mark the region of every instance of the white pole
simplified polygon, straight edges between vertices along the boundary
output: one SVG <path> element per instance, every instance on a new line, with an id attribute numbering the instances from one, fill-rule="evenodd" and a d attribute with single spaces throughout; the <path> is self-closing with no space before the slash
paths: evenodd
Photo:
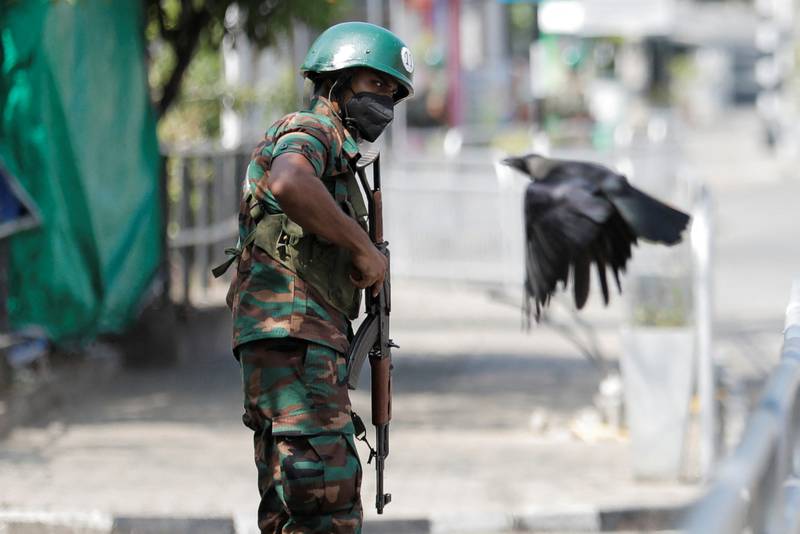
<path id="1" fill-rule="evenodd" d="M 232 3 L 226 11 L 226 23 L 235 35 L 235 41 L 233 36 L 226 36 L 222 42 L 222 61 L 224 82 L 226 86 L 235 89 L 240 89 L 248 84 L 247 76 L 248 68 L 252 59 L 250 46 L 241 29 L 240 15 L 238 5 Z M 223 99 L 221 114 L 221 146 L 227 149 L 238 148 L 244 140 L 244 116 L 228 99 Z M 237 46 L 233 47 L 236 41 Z"/>
<path id="2" fill-rule="evenodd" d="M 788 304 L 785 317 L 785 327 L 784 332 L 786 339 L 792 339 L 800 336 L 800 276 L 793 279 L 789 304 Z"/>
<path id="3" fill-rule="evenodd" d="M 713 236 L 711 199 L 708 191 L 704 185 L 700 185 L 697 195 L 691 229 L 691 241 L 694 263 L 694 301 L 696 317 L 697 359 L 697 392 L 700 404 L 700 414 L 699 473 L 702 480 L 707 480 L 711 475 L 716 455 L 716 413 L 712 323 L 713 319 L 713 278 L 712 274 L 713 258 Z"/>
<path id="4" fill-rule="evenodd" d="M 392 154 L 403 154 L 407 141 L 407 126 L 406 103 L 401 103 L 395 107 L 394 114 L 394 118 L 391 124 L 391 150 Z M 391 1 L 389 10 L 391 30 L 397 34 L 402 39 L 409 39 L 408 31 L 406 32 L 407 26 L 405 2 Z"/>
<path id="5" fill-rule="evenodd" d="M 367 21 L 371 23 L 376 25 L 383 26 L 384 12 L 383 0 L 367 0 Z"/>
<path id="6" fill-rule="evenodd" d="M 302 23 L 296 23 L 293 28 L 291 47 L 293 72 L 295 77 L 295 88 L 298 107 L 302 109 L 305 105 L 304 99 L 305 79 L 300 73 L 300 67 L 311 44 L 310 33 L 308 27 Z"/>

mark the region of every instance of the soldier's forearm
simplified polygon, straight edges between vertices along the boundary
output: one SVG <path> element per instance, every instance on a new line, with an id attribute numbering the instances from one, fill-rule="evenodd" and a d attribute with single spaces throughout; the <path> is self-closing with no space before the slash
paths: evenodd
<path id="1" fill-rule="evenodd" d="M 356 222 L 342 211 L 319 178 L 314 175 L 310 166 L 306 169 L 296 161 L 282 161 L 285 155 L 275 159 L 268 184 L 270 189 L 286 215 L 306 231 L 317 235 L 330 242 L 356 252 L 362 251 L 373 246 L 367 234 Z"/>

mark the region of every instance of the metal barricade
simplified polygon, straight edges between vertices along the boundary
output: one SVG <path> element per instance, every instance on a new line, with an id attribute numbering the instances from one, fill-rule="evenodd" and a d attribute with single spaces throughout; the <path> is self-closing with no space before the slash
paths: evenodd
<path id="1" fill-rule="evenodd" d="M 491 284 L 497 283 L 497 272 L 510 231 L 522 240 L 521 191 L 513 198 L 497 184 L 492 156 L 486 150 L 458 160 L 441 159 L 389 161 L 384 174 L 386 236 L 391 240 L 393 255 L 393 275 L 400 278 L 420 278 Z M 170 255 L 172 299 L 186 306 L 220 299 L 219 285 L 210 276 L 211 266 L 224 260 L 223 249 L 234 244 L 237 230 L 237 217 L 242 182 L 249 159 L 249 149 L 223 150 L 206 147 L 196 147 L 189 150 L 167 150 L 168 244 Z M 520 211 L 519 221 L 508 222 L 509 201 Z"/>
<path id="2" fill-rule="evenodd" d="M 392 246 L 392 273 L 394 277 L 492 284 L 497 283 L 497 271 L 503 259 L 504 235 L 500 225 L 504 204 L 495 174 L 491 156 L 484 153 L 482 158 L 467 162 L 442 159 L 406 161 L 390 160 L 384 172 L 384 220 L 385 234 Z M 521 219 L 518 229 L 521 237 Z"/>
<path id="3" fill-rule="evenodd" d="M 188 150 L 171 150 L 166 153 L 168 214 L 167 227 L 172 298 L 186 307 L 205 301 L 218 301 L 220 292 L 213 292 L 215 285 L 210 272 L 212 266 L 224 260 L 223 249 L 234 245 L 238 229 L 237 218 L 242 180 L 249 160 L 249 152 L 245 150 L 225 150 L 204 147 Z"/>
<path id="4" fill-rule="evenodd" d="M 728 534 L 745 532 L 779 534 L 800 534 L 800 298 L 800 277 L 794 281 L 787 311 L 781 360 L 772 373 L 766 385 L 760 402 L 751 415 L 741 441 L 732 455 L 722 462 L 708 491 L 692 508 L 687 518 L 686 529 L 690 534 Z"/>

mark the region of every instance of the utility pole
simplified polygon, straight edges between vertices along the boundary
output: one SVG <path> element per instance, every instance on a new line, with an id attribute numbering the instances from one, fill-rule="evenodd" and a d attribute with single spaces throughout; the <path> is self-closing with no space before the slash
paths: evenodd
<path id="1" fill-rule="evenodd" d="M 404 154 L 407 143 L 407 115 L 406 104 L 402 103 L 394 108 L 394 118 L 391 125 L 391 150 L 393 154 Z M 399 1 L 393 1 L 389 3 L 390 25 L 390 29 L 402 39 L 407 39 L 408 35 L 406 31 L 406 13 L 405 2 Z M 379 10 L 375 5 L 371 11 L 372 16 L 377 16 L 378 13 L 382 13 L 382 4 Z"/>
<path id="2" fill-rule="evenodd" d="M 541 71 L 543 67 L 543 54 L 541 41 L 541 33 L 539 21 L 539 6 L 537 2 L 532 5 L 533 15 L 532 42 L 530 46 L 529 57 L 532 103 L 531 118 L 535 131 L 539 131 L 543 128 L 544 114 L 544 96 L 543 83 L 541 79 Z"/>
<path id="3" fill-rule="evenodd" d="M 384 0 L 367 0 L 367 21 L 371 23 L 379 26 L 383 26 L 384 16 Z"/>
<path id="4" fill-rule="evenodd" d="M 461 52 L 461 37 L 460 33 L 461 11 L 461 0 L 448 0 L 448 34 L 447 57 L 448 101 L 450 127 L 459 127 L 463 121 L 463 111 L 460 56 Z"/>
<path id="5" fill-rule="evenodd" d="M 292 50 L 292 64 L 297 67 L 294 78 L 297 101 L 297 105 L 299 109 L 303 109 L 306 104 L 304 101 L 305 78 L 299 74 L 299 67 L 302 63 L 307 52 L 311 44 L 311 37 L 309 29 L 304 23 L 296 23 L 293 28 L 291 44 Z"/>
<path id="6" fill-rule="evenodd" d="M 792 133 L 792 126 L 786 122 L 788 108 L 786 89 L 788 79 L 794 64 L 794 42 L 793 38 L 794 22 L 794 11 L 793 0 L 756 0 L 755 5 L 758 21 L 756 28 L 755 45 L 760 54 L 755 66 L 755 78 L 760 87 L 757 97 L 757 109 L 763 122 L 767 145 L 777 153 L 788 148 L 793 149 L 787 135 Z"/>

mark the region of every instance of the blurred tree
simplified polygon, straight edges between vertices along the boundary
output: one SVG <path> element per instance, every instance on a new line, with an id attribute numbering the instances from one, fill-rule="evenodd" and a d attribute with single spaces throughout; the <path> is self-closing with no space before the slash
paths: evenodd
<path id="1" fill-rule="evenodd" d="M 219 138 L 223 98 L 229 97 L 230 92 L 223 80 L 222 50 L 203 46 L 199 48 L 183 76 L 179 93 L 166 111 L 158 119 L 158 136 L 161 141 L 168 144 L 192 144 L 215 140 Z M 171 50 L 165 46 L 151 46 L 151 55 L 149 61 L 149 79 L 153 93 L 157 93 L 174 70 L 175 58 Z"/>
<path id="2" fill-rule="evenodd" d="M 179 94 L 183 80 L 196 53 L 202 50 L 217 50 L 225 34 L 234 35 L 240 31 L 255 47 L 263 47 L 275 43 L 277 36 L 290 35 L 294 22 L 301 22 L 313 27 L 320 28 L 330 23 L 340 9 L 343 2 L 335 0 L 144 0 L 147 19 L 146 34 L 150 42 L 167 49 L 159 74 L 150 78 L 155 107 L 160 117 L 172 106 Z"/>

